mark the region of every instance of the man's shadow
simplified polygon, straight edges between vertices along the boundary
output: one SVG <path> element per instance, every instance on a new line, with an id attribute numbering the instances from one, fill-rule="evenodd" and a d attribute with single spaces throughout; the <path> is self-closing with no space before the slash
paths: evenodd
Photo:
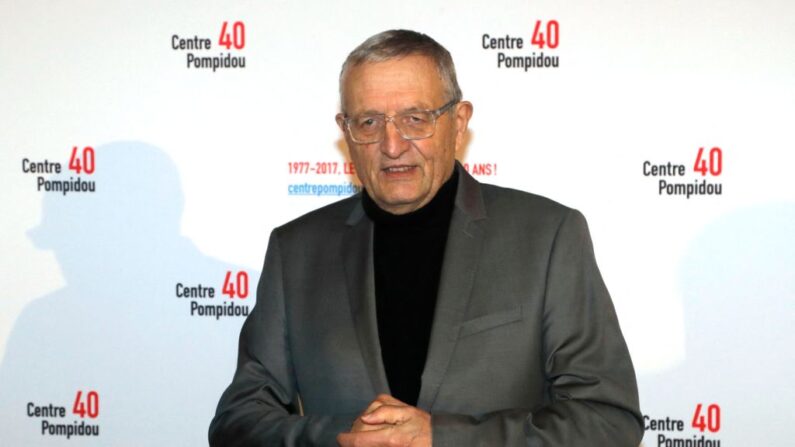
<path id="1" fill-rule="evenodd" d="M 792 327 L 795 314 L 795 204 L 779 203 L 752 207 L 736 211 L 711 223 L 693 240 L 680 266 L 680 286 L 685 308 L 686 360 L 676 369 L 667 373 L 640 378 L 641 409 L 653 419 L 669 417 L 683 420 L 686 435 L 667 432 L 665 436 L 692 439 L 693 433 L 743 446 L 759 445 L 782 446 L 792 444 L 791 403 L 795 398 L 795 388 L 791 383 L 795 370 L 792 353 L 795 337 Z M 709 404 L 720 406 L 720 426 L 716 434 L 706 430 L 702 433 L 690 426 L 698 403 L 703 404 L 701 415 L 706 417 Z M 647 446 L 657 445 L 658 432 L 646 434 Z"/>
<path id="2" fill-rule="evenodd" d="M 15 322 L 0 369 L 0 431 L 5 445 L 38 445 L 50 440 L 41 434 L 41 419 L 27 417 L 27 404 L 66 406 L 67 418 L 46 418 L 51 423 L 71 424 L 82 419 L 71 413 L 77 391 L 95 390 L 99 396 L 99 418 L 82 420 L 100 426 L 100 445 L 207 445 L 206 430 L 222 391 L 231 380 L 236 360 L 238 333 L 244 317 L 191 316 L 191 299 L 176 298 L 176 284 L 213 286 L 216 290 L 214 299 L 197 299 L 198 304 L 228 305 L 231 300 L 252 308 L 259 272 L 248 271 L 250 294 L 246 300 L 220 295 L 226 272 L 245 270 L 202 254 L 190 240 L 180 235 L 180 220 L 184 202 L 176 166 L 162 150 L 139 142 L 120 142 L 96 148 L 96 173 L 80 177 L 96 182 L 96 193 L 45 193 L 42 223 L 28 234 L 39 249 L 53 250 L 67 285 L 30 303 Z M 70 174 L 60 175 L 52 179 L 69 179 Z"/>

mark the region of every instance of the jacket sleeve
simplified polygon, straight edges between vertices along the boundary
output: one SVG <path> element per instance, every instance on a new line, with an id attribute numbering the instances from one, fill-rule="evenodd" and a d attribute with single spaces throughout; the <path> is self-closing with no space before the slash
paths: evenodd
<path id="1" fill-rule="evenodd" d="M 604 447 L 637 447 L 642 438 L 643 430 L 634 371 L 612 302 L 598 270 L 585 218 L 577 210 L 570 210 L 558 228 L 551 251 L 547 275 L 542 329 L 543 358 L 546 380 L 546 405 L 540 408 L 508 409 L 483 415 L 432 414 L 433 446 L 516 446 L 545 447 L 571 446 Z"/>
<path id="2" fill-rule="evenodd" d="M 337 445 L 335 438 L 338 433 L 348 431 L 356 416 L 301 416 L 297 386 L 292 365 L 289 343 L 282 275 L 282 265 L 277 229 L 270 236 L 263 270 L 257 290 L 257 303 L 244 323 L 240 336 L 237 368 L 232 382 L 222 395 L 209 430 L 210 445 L 215 447 L 272 446 L 310 446 Z"/>

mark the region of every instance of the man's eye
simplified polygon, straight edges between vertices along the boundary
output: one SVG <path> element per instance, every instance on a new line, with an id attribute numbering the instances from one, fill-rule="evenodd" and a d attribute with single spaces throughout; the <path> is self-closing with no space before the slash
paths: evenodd
<path id="1" fill-rule="evenodd" d="M 420 125 L 424 124 L 428 122 L 428 118 L 426 114 L 418 113 L 413 113 L 411 114 L 407 114 L 403 116 L 403 123 L 411 125 Z"/>
<path id="2" fill-rule="evenodd" d="M 377 126 L 377 121 L 375 118 L 371 117 L 363 117 L 357 120 L 357 127 L 361 128 L 362 129 L 369 129 L 373 128 Z"/>

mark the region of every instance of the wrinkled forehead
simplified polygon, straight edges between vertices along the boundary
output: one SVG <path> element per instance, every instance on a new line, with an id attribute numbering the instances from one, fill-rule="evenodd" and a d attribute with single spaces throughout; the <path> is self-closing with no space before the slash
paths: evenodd
<path id="1" fill-rule="evenodd" d="M 418 54 L 376 62 L 367 62 L 348 68 L 342 81 L 342 92 L 341 105 L 344 112 L 349 115 L 371 112 L 384 113 L 415 109 L 431 109 L 439 106 L 444 97 L 444 84 L 436 66 L 430 58 Z"/>

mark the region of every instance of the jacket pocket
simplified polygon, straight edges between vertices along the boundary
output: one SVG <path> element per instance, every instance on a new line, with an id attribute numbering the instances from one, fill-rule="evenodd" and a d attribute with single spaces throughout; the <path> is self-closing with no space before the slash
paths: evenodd
<path id="1" fill-rule="evenodd" d="M 496 312 L 465 321 L 461 324 L 458 336 L 459 339 L 500 326 L 522 320 L 522 310 L 521 306 L 509 310 Z"/>

